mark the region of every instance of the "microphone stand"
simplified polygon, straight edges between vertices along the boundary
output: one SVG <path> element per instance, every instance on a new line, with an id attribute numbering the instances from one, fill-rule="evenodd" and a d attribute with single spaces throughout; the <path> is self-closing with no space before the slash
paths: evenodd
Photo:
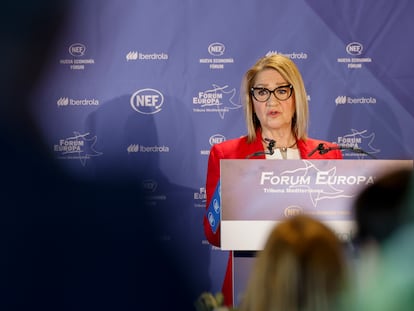
<path id="1" fill-rule="evenodd" d="M 265 138 L 265 142 L 266 141 L 269 143 L 267 147 L 268 151 L 269 149 L 269 154 L 272 155 L 273 155 L 274 152 L 273 149 L 276 143 L 276 141 L 272 139 Z"/>
<path id="2" fill-rule="evenodd" d="M 265 138 L 265 141 L 269 142 L 267 147 L 268 151 L 261 151 L 253 153 L 247 156 L 246 159 L 250 159 L 249 158 L 258 156 L 263 155 L 272 155 L 274 154 L 274 150 L 273 149 L 276 143 L 276 141 L 272 139 Z"/>
<path id="3" fill-rule="evenodd" d="M 257 151 L 259 152 L 255 152 L 247 156 L 246 159 L 249 159 L 253 157 L 264 155 L 272 155 L 273 153 L 274 152 L 270 153 L 269 151 Z"/>
<path id="4" fill-rule="evenodd" d="M 349 150 L 355 153 L 365 154 L 369 156 L 372 159 L 377 159 L 376 157 L 360 148 L 352 147 L 336 146 L 338 147 L 329 147 L 327 148 L 323 147 L 318 150 L 319 153 L 322 154 L 328 153 L 329 151 L 334 150 Z"/>

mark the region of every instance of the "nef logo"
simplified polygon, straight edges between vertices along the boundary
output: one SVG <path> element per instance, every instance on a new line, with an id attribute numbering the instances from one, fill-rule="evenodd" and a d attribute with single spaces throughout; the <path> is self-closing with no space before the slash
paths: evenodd
<path id="1" fill-rule="evenodd" d="M 361 55 L 363 48 L 362 44 L 361 44 L 357 42 L 351 42 L 353 43 L 349 43 L 346 47 L 346 50 L 348 54 L 353 55 Z"/>
<path id="2" fill-rule="evenodd" d="M 219 56 L 223 55 L 225 50 L 225 46 L 221 43 L 216 42 L 209 45 L 208 50 L 209 54 L 215 56 Z"/>
<path id="3" fill-rule="evenodd" d="M 209 140 L 210 145 L 212 146 L 214 145 L 222 142 L 225 141 L 225 137 L 223 135 L 219 134 L 214 134 L 216 135 L 211 136 Z"/>
<path id="4" fill-rule="evenodd" d="M 288 206 L 284 211 L 284 216 L 287 217 L 291 217 L 296 216 L 302 214 L 303 214 L 303 209 L 299 206 Z"/>
<path id="5" fill-rule="evenodd" d="M 148 192 L 154 192 L 157 188 L 158 185 L 156 181 L 151 179 L 146 180 L 142 181 L 142 189 L 143 189 Z"/>
<path id="6" fill-rule="evenodd" d="M 72 56 L 77 57 L 79 57 L 85 55 L 86 49 L 85 45 L 84 45 L 80 43 L 74 43 L 76 44 L 72 44 L 69 48 L 69 52 Z"/>
<path id="7" fill-rule="evenodd" d="M 164 97 L 162 93 L 154 89 L 147 88 L 136 91 L 131 97 L 130 100 L 131 107 L 136 111 L 143 114 L 154 114 L 160 112 L 164 101 Z"/>

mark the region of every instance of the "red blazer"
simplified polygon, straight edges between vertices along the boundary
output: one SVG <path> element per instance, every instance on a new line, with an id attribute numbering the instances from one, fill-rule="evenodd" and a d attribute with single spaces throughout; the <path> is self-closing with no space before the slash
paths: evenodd
<path id="1" fill-rule="evenodd" d="M 208 162 L 208 166 L 206 182 L 206 210 L 209 205 L 220 177 L 220 159 L 246 159 L 248 156 L 260 151 L 264 152 L 263 145 L 258 131 L 257 139 L 252 143 L 247 143 L 247 136 L 226 141 L 215 145 L 211 148 Z M 312 151 L 320 144 L 323 143 L 325 147 L 337 147 L 337 145 L 325 141 L 308 138 L 305 140 L 298 140 L 297 145 L 301 159 L 343 159 L 342 154 L 340 150 L 332 150 L 324 154 L 315 151 L 311 157 L 307 155 Z M 232 273 L 232 259 L 231 253 L 228 264 L 222 291 L 224 295 L 226 305 L 233 306 Z M 205 235 L 210 244 L 220 247 L 220 224 L 216 233 L 214 234 L 205 215 L 203 222 Z M 251 159 L 265 159 L 265 154 L 253 158 Z"/>

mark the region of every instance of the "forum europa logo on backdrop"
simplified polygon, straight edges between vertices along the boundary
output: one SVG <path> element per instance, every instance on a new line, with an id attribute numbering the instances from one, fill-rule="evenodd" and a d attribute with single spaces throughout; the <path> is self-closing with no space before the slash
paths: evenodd
<path id="1" fill-rule="evenodd" d="M 368 130 L 363 130 L 351 129 L 351 133 L 344 134 L 343 136 L 338 136 L 336 143 L 341 146 L 345 148 L 353 148 L 360 149 L 370 154 L 375 154 L 380 152 L 381 150 L 375 147 L 375 140 L 376 136 L 375 132 L 371 132 L 370 134 Z M 344 156 L 345 157 L 356 157 L 360 159 L 367 157 L 368 155 L 361 153 L 355 153 L 351 151 L 347 151 L 346 149 L 342 151 Z"/>
<path id="2" fill-rule="evenodd" d="M 101 156 L 103 153 L 96 150 L 95 146 L 97 142 L 97 135 L 92 135 L 88 132 L 83 134 L 74 130 L 74 135 L 69 137 L 62 138 L 53 146 L 53 150 L 57 156 L 58 159 L 73 160 L 78 160 L 81 162 L 82 166 L 86 166 L 86 161 L 94 157 Z"/>
<path id="3" fill-rule="evenodd" d="M 226 113 L 230 112 L 232 110 L 237 110 L 241 109 L 242 105 L 234 103 L 234 99 L 236 92 L 236 88 L 231 88 L 227 85 L 221 86 L 217 84 L 212 84 L 212 88 L 206 90 L 202 90 L 198 92 L 197 96 L 194 96 L 192 100 L 193 106 L 193 112 L 198 113 L 218 113 L 221 119 L 224 119 Z"/>

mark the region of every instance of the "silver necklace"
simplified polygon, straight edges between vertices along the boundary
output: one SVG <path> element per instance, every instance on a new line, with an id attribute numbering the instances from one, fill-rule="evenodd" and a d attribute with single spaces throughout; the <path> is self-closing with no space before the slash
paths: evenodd
<path id="1" fill-rule="evenodd" d="M 273 154 L 273 149 L 275 148 L 279 150 L 280 150 L 280 154 L 281 154 L 283 159 L 287 159 L 287 149 L 292 148 L 297 144 L 297 141 L 295 141 L 292 145 L 283 147 L 274 147 L 274 146 L 276 143 L 276 141 L 272 139 L 264 138 L 262 136 L 262 141 L 268 144 L 267 148 L 272 156 Z"/>

